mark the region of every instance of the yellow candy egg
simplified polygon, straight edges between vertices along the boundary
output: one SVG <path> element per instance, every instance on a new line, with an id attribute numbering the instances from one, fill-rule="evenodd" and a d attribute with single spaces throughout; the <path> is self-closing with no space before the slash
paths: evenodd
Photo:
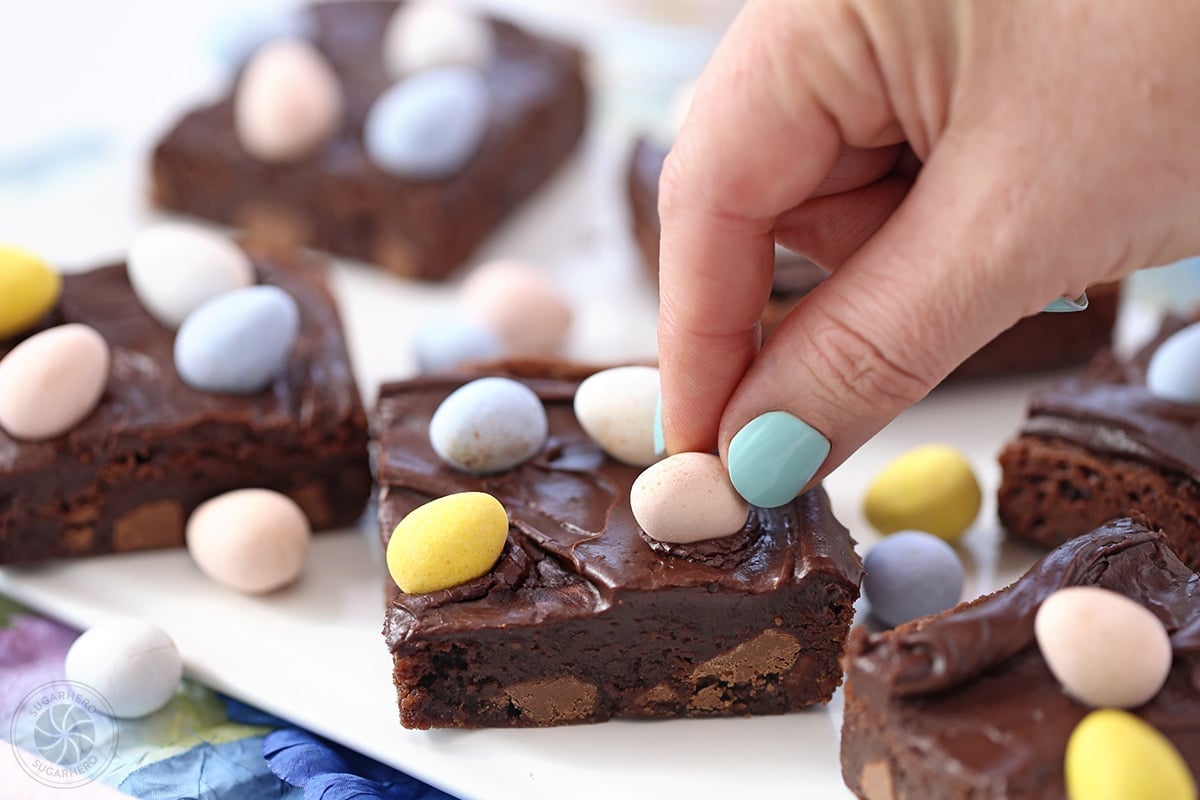
<path id="1" fill-rule="evenodd" d="M 1076 727 L 1067 744 L 1065 759 L 1065 780 L 1069 800 L 1196 800 L 1197 788 L 1187 764 L 1171 742 L 1156 729 L 1131 713 L 1115 709 L 1105 709 L 1091 712 Z"/>
<path id="2" fill-rule="evenodd" d="M 61 279 L 57 272 L 46 263 L 30 253 L 0 244 L 0 339 L 6 339 L 30 328 L 49 312 L 57 302 L 61 291 Z"/>
<path id="3" fill-rule="evenodd" d="M 508 527 L 507 511 L 495 497 L 481 492 L 463 492 L 442 497 L 414 509 L 395 527 L 387 548 L 387 564 L 391 577 L 404 593 L 423 593 L 451 588 L 486 574 L 496 563 L 506 542 Z"/>
<path id="4" fill-rule="evenodd" d="M 909 529 L 929 532 L 951 542 L 956 541 L 971 525 L 979 512 L 982 497 L 978 482 L 965 456 L 953 448 L 943 445 L 925 445 L 906 452 L 887 465 L 876 477 L 867 490 L 864 502 L 864 510 L 867 520 L 883 534 Z"/>

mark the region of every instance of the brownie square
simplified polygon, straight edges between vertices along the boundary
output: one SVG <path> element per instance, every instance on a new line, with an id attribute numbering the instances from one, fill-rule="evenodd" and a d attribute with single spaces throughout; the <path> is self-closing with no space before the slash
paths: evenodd
<path id="1" fill-rule="evenodd" d="M 315 530 L 353 525 L 370 495 L 366 418 L 346 350 L 336 306 L 327 289 L 325 265 L 309 260 L 251 253 L 260 282 L 283 288 L 296 300 L 302 325 L 287 370 L 266 389 L 253 395 L 210 394 L 189 387 L 178 377 L 173 360 L 174 333 L 151 317 L 134 294 L 123 263 L 65 277 L 61 301 L 44 326 L 81 322 L 99 331 L 112 351 L 109 384 L 95 411 L 68 434 L 42 442 L 19 442 L 0 430 L 0 563 L 30 562 L 53 558 L 182 546 L 186 519 L 196 506 L 218 494 L 238 488 L 261 487 L 285 493 L 301 506 Z M 19 340 L 0 342 L 2 358 Z"/>
<path id="2" fill-rule="evenodd" d="M 602 721 L 614 717 L 697 717 L 781 713 L 827 702 L 842 678 L 838 661 L 850 624 L 862 570 L 847 531 L 832 516 L 826 495 L 818 487 L 778 510 L 754 509 L 745 528 L 736 535 L 694 544 L 651 547 L 630 512 L 629 489 L 641 470 L 611 460 L 580 428 L 571 406 L 578 383 L 590 370 L 569 365 L 511 364 L 488 373 L 519 378 L 535 391 L 547 407 L 550 435 L 542 451 L 527 463 L 501 474 L 473 478 L 440 462 L 428 440 L 430 416 L 449 393 L 477 375 L 431 376 L 383 387 L 373 432 L 383 539 L 410 510 L 434 498 L 459 491 L 488 491 L 509 511 L 508 541 L 496 566 L 485 576 L 449 590 L 409 595 L 392 588 L 383 631 L 393 656 L 401 723 L 407 727 L 526 727 Z"/>
<path id="3" fill-rule="evenodd" d="M 1041 602 L 1059 587 L 1092 585 L 1120 593 L 1151 610 L 1169 631 L 1175 658 L 1164 688 L 1150 701 L 1132 712 L 1167 736 L 1183 756 L 1194 775 L 1200 775 L 1200 694 L 1194 676 L 1200 664 L 1200 579 L 1174 555 L 1162 535 L 1127 517 L 1080 537 L 1047 555 L 1015 583 L 996 593 L 877 635 L 856 628 L 848 645 L 841 757 L 844 781 L 860 797 L 869 800 L 977 800 L 1005 798 L 1065 800 L 1064 755 L 1069 735 L 1091 709 L 1068 697 L 1050 671 L 1034 638 L 1034 619 Z"/>
<path id="4" fill-rule="evenodd" d="M 1042 371 L 1081 364 L 1110 343 L 1119 301 L 1119 282 L 1088 287 L 1089 307 L 1084 313 L 1045 313 L 1023 318 L 972 355 L 951 374 L 951 378 L 979 378 L 1016 373 Z M 659 238 L 661 230 L 657 209 L 659 177 L 666 154 L 666 149 L 638 139 L 630 156 L 626 184 L 635 238 L 649 272 L 657 279 Z M 807 259 L 780 249 L 776 258 L 774 285 L 762 318 L 763 336 L 769 335 L 796 304 L 828 276 L 828 272 Z"/>
<path id="5" fill-rule="evenodd" d="M 1031 397 L 1027 417 L 1017 437 L 1005 446 L 999 457 L 1003 477 L 998 492 L 998 515 L 1009 536 L 1052 548 L 1113 518 L 1135 510 L 1167 532 L 1168 541 L 1183 561 L 1194 569 L 1200 569 L 1200 408 L 1152 397 L 1145 384 L 1146 368 L 1156 347 L 1183 324 L 1172 321 L 1157 338 L 1126 362 L 1109 351 L 1102 352 L 1084 370 Z"/>
<path id="6" fill-rule="evenodd" d="M 497 52 L 483 71 L 492 103 L 489 131 L 474 158 L 456 175 L 443 180 L 408 180 L 379 169 L 364 151 L 362 128 L 373 101 L 393 83 L 383 65 L 382 42 L 389 18 L 400 4 L 381 0 L 356 0 L 313 5 L 309 9 L 313 45 L 328 58 L 344 92 L 346 112 L 339 131 L 311 156 L 291 163 L 271 164 L 254 159 L 241 146 L 234 130 L 232 95 L 185 115 L 155 148 L 152 165 L 153 197 L 161 207 L 244 228 L 256 237 L 291 246 L 306 245 L 375 263 L 402 275 L 430 279 L 443 278 L 468 257 L 483 239 L 563 162 L 583 134 L 587 101 L 580 52 L 569 46 L 534 36 L 508 23 L 492 20 Z"/>

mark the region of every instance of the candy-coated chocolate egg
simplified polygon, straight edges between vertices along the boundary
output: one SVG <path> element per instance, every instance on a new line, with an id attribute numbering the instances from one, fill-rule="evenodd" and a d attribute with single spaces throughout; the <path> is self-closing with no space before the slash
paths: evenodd
<path id="1" fill-rule="evenodd" d="M 1157 398 L 1183 404 L 1200 404 L 1200 323 L 1195 323 L 1177 332 L 1160 344 L 1151 357 L 1146 374 L 1146 385 L 1149 392 Z"/>
<path id="2" fill-rule="evenodd" d="M 364 142 L 367 153 L 373 162 L 386 171 L 411 180 L 436 180 L 456 174 L 474 157 L 487 132 L 490 112 L 490 94 L 487 84 L 478 72 L 465 67 L 449 66 L 429 69 L 397 82 L 377 99 L 368 113 L 364 126 Z"/>
<path id="3" fill-rule="evenodd" d="M 418 71 L 439 66 L 453 65 L 480 68 L 491 59 L 494 48 L 494 36 L 489 23 L 470 11 L 445 2 L 422 0 L 410 0 L 399 7 L 391 17 L 384 36 L 383 53 L 384 63 L 393 78 L 401 78 Z"/>
<path id="4" fill-rule="evenodd" d="M 288 0 L 262 0 L 262 2 L 233 4 L 221 9 L 215 20 L 205 33 L 205 49 L 222 66 L 239 69 L 263 46 L 275 39 L 311 39 L 315 33 L 315 21 L 312 15 Z"/>
<path id="5" fill-rule="evenodd" d="M 955 550 L 941 538 L 922 531 L 903 531 L 882 539 L 869 551 L 864 561 L 863 593 L 875 617 L 889 626 L 896 626 L 926 615 L 938 613 L 956 605 L 961 598 L 964 582 L 964 568 Z"/>
<path id="6" fill-rule="evenodd" d="M 590 376 L 579 385 L 574 400 L 574 410 L 581 427 L 613 458 L 634 466 L 648 466 L 657 460 L 654 439 L 654 417 L 660 389 L 658 368 L 646 366 L 626 366 L 604 370 Z"/>
<path id="7" fill-rule="evenodd" d="M 487 377 L 470 382 L 451 393 L 437 408 L 430 422 L 430 441 L 437 455 L 456 469 L 473 474 L 486 474 L 509 469 L 529 459 L 542 448 L 548 433 L 548 423 L 545 407 L 533 391 L 518 381 L 500 377 Z"/>
<path id="8" fill-rule="evenodd" d="M 1068 740 L 1065 756 L 1064 773 L 1068 800 L 1196 800 L 1197 787 L 1187 764 L 1172 742 L 1157 729 L 1133 714 L 1117 709 L 1102 709 L 1090 713 L 1078 724 Z"/>
<path id="9" fill-rule="evenodd" d="M 175 644 L 168 634 L 156 625 L 131 618 L 119 618 L 106 621 L 91 627 L 76 639 L 67 652 L 64 668 L 66 679 L 89 686 L 105 699 L 117 718 L 139 718 L 162 708 L 173 696 L 182 676 L 182 659 Z"/>
<path id="10" fill-rule="evenodd" d="M 501 357 L 505 349 L 497 333 L 483 322 L 459 316 L 438 316 L 427 321 L 414 333 L 413 344 L 418 367 L 421 372 L 451 371 L 468 363 L 492 360 Z"/>
<path id="11" fill-rule="evenodd" d="M 202 503 L 190 516 L 186 529 L 186 539 L 189 552 L 199 569 L 213 581 L 245 594 L 263 594 L 293 583 L 302 572 L 311 541 L 311 530 L 308 520 L 296 502 L 281 493 L 264 489 L 243 489 L 229 492 Z"/>
<path id="12" fill-rule="evenodd" d="M 507 538 L 508 522 L 506 511 L 496 498 L 483 492 L 462 492 L 436 499 L 413 510 L 396 526 L 388 543 L 386 558 L 390 575 L 401 590 L 407 593 L 423 593 L 452 588 L 486 574 L 495 564 L 502 552 Z"/>
<path id="13" fill-rule="evenodd" d="M 72 429 L 94 410 L 107 386 L 111 357 L 108 345 L 99 333 L 86 325 L 72 323 L 44 330 L 22 341 L 0 361 L 0 426 L 16 439 L 35 441 L 57 437 Z"/>
<path id="14" fill-rule="evenodd" d="M 226 236 L 187 223 L 164 223 L 142 230 L 133 240 L 128 251 L 127 270 L 129 279 L 139 300 L 149 313 L 165 326 L 176 329 L 198 307 L 223 293 L 252 285 L 256 280 L 251 260 L 243 250 Z"/>
<path id="15" fill-rule="evenodd" d="M 480 265 L 467 276 L 461 288 L 461 302 L 466 313 L 486 323 L 495 330 L 513 353 L 519 355 L 556 355 L 563 347 L 572 319 L 571 307 L 564 297 L 543 274 L 528 264 L 510 259 L 502 259 Z"/>
<path id="16" fill-rule="evenodd" d="M 718 456 L 709 453 L 687 452 L 672 455 L 650 466 L 640 474 L 631 487 L 630 504 L 635 519 L 648 537 L 664 542 L 683 544 L 730 535 L 738 532 L 744 527 L 749 516 L 749 506 L 734 489 Z"/>
<path id="17" fill-rule="evenodd" d="M 1153 612 L 1123 595 L 1095 586 L 1061 588 L 1044 600 L 1035 617 L 1036 640 L 1048 666 L 1068 694 L 1085 704 L 1097 707 L 1136 708 L 1153 698 L 1164 685 L 1172 663 L 1172 650 L 1168 634 L 1163 624 Z"/>
<path id="18" fill-rule="evenodd" d="M 972 525 L 979 511 L 982 498 L 978 482 L 966 457 L 954 448 L 942 445 L 925 445 L 904 453 L 884 467 L 869 486 L 864 501 L 864 512 L 869 522 L 883 534 L 908 529 L 926 531 L 953 543 Z"/>
<path id="19" fill-rule="evenodd" d="M 223 294 L 205 303 L 186 318 L 176 337 L 174 351 L 175 366 L 181 378 L 192 387 L 202 391 L 246 394 L 261 391 L 284 371 L 299 331 L 299 311 L 294 299 L 285 291 L 276 286 L 247 287 Z"/>
<path id="20" fill-rule="evenodd" d="M 344 100 L 339 82 L 325 57 L 311 44 L 301 39 L 276 39 L 260 48 L 247 64 L 236 89 L 234 101 L 234 124 L 241 146 L 252 156 L 265 162 L 286 162 L 299 160 L 313 153 L 335 134 L 342 121 Z"/>
<path id="21" fill-rule="evenodd" d="M 37 256 L 17 248 L 0 245 L 0 340 L 6 339 L 27 330 L 44 317 L 56 304 L 61 292 L 61 277 L 51 266 Z"/>

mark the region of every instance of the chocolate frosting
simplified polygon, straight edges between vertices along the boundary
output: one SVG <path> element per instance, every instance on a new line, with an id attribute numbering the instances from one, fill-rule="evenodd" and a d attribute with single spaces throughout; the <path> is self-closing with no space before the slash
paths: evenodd
<path id="1" fill-rule="evenodd" d="M 482 477 L 463 474 L 444 464 L 432 450 L 428 436 L 428 421 L 441 401 L 469 378 L 432 376 L 383 387 L 375 421 L 378 444 L 374 456 L 381 489 L 381 520 L 385 539 L 403 514 L 432 498 L 461 491 L 486 491 L 497 497 L 507 509 L 511 523 L 509 542 L 497 566 L 484 577 L 449 590 L 418 595 L 395 594 L 384 631 L 392 648 L 416 633 L 451 633 L 471 627 L 534 624 L 548 617 L 562 619 L 595 615 L 621 602 L 625 594 L 703 588 L 709 590 L 760 595 L 819 573 L 856 591 L 863 571 L 847 531 L 832 515 L 826 494 L 818 487 L 780 509 L 755 510 L 750 526 L 719 547 L 706 542 L 659 555 L 647 544 L 630 510 L 627 493 L 641 470 L 609 459 L 578 425 L 572 406 L 576 386 L 588 370 L 566 370 L 561 377 L 520 377 L 545 372 L 544 367 L 516 370 L 516 374 L 542 398 L 548 412 L 550 436 L 539 456 L 503 474 Z M 529 602 L 507 602 L 515 594 Z"/>

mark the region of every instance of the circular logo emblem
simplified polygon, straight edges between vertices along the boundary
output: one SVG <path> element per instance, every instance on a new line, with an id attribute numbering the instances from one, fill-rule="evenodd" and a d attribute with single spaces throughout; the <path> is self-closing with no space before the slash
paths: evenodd
<path id="1" fill-rule="evenodd" d="M 95 781 L 111 763 L 118 745 L 118 727 L 109 704 L 95 689 L 77 682 L 61 680 L 44 684 L 31 692 L 22 700 L 12 718 L 9 736 L 17 761 L 30 776 L 43 784 L 57 788 L 71 788 Z"/>

